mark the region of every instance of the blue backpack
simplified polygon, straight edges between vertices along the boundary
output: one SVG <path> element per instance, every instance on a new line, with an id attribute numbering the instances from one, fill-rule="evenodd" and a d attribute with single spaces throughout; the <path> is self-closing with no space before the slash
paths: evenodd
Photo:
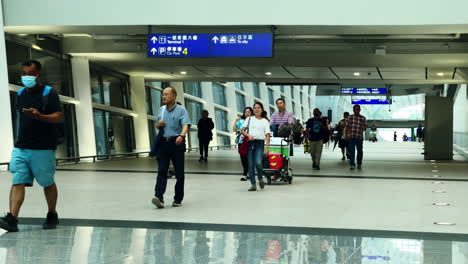
<path id="1" fill-rule="evenodd" d="M 56 144 L 58 145 L 62 144 L 65 140 L 65 127 L 63 122 L 56 124 L 52 124 L 54 128 L 54 133 L 56 137 Z M 47 104 L 48 104 L 49 95 L 53 88 L 49 86 L 45 86 L 42 96 L 42 107 L 41 112 L 45 112 Z M 18 97 L 19 95 L 20 97 L 26 88 L 27 87 L 22 87 L 24 88 L 19 89 L 17 93 Z"/>

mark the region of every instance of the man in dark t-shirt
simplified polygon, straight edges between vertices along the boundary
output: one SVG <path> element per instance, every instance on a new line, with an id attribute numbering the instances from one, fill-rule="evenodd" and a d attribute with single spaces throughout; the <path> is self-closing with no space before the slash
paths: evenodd
<path id="1" fill-rule="evenodd" d="M 310 153 L 312 158 L 313 164 L 313 169 L 320 170 L 320 164 L 321 156 L 323 148 L 324 137 L 328 135 L 328 130 L 326 120 L 320 117 L 320 111 L 316 108 L 313 112 L 314 117 L 308 120 L 306 125 L 307 133 L 308 137 L 310 141 Z"/>
<path id="2" fill-rule="evenodd" d="M 32 186 L 34 179 L 43 187 L 48 206 L 48 212 L 46 220 L 43 226 L 44 229 L 54 229 L 58 223 L 58 216 L 56 211 L 57 193 L 57 188 L 54 180 L 55 168 L 55 152 L 58 141 L 57 124 L 62 122 L 62 114 L 60 104 L 59 96 L 51 87 L 42 85 L 39 80 L 41 68 L 41 64 L 36 61 L 27 61 L 22 66 L 22 82 L 25 87 L 18 91 L 17 103 L 16 108 L 19 114 L 19 120 L 18 137 L 12 155 L 10 165 L 10 170 L 13 174 L 13 181 L 10 196 L 10 212 L 4 217 L 0 218 L 0 228 L 4 229 L 10 232 L 17 232 L 18 217 L 21 206 L 24 200 L 26 186 Z"/>

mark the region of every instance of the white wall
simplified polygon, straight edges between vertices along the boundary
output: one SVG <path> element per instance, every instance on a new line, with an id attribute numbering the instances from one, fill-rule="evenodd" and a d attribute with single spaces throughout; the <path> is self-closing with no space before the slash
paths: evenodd
<path id="1" fill-rule="evenodd" d="M 12 124 L 10 103 L 9 86 L 8 73 L 6 53 L 3 25 L 2 11 L 2 7 L 0 4 L 0 110 L 1 114 L 0 123 L 0 145 L 2 150 L 0 152 L 0 162 L 9 162 L 12 149 L 13 149 L 13 128 Z"/>
<path id="2" fill-rule="evenodd" d="M 174 2 L 155 0 L 112 1 L 108 0 L 82 0 L 78 1 L 62 0 L 32 1 L 28 0 L 3 0 L 6 26 L 35 25 L 433 25 L 468 24 L 468 17 L 465 12 L 468 8 L 468 0 L 415 0 L 411 1 L 403 0 L 383 1 L 377 2 L 373 0 L 347 1 L 321 1 L 299 0 L 282 1 L 260 0 L 255 1 L 247 0 L 229 1 L 209 0 L 199 1 L 185 0 Z"/>

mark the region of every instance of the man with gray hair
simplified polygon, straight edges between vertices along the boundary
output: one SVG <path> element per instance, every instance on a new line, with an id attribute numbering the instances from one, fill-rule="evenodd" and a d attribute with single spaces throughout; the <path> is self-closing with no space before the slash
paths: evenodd
<path id="1" fill-rule="evenodd" d="M 157 128 L 165 130 L 160 140 L 158 148 L 158 171 L 157 182 L 155 188 L 155 197 L 151 200 L 155 206 L 160 209 L 164 208 L 164 195 L 167 185 L 167 177 L 170 161 L 173 163 L 176 177 L 175 194 L 172 207 L 181 207 L 184 194 L 185 171 L 184 171 L 185 139 L 191 125 L 187 111 L 183 106 L 176 104 L 177 93 L 174 88 L 170 87 L 163 90 L 162 99 L 164 105 L 161 107 L 157 116 Z"/>

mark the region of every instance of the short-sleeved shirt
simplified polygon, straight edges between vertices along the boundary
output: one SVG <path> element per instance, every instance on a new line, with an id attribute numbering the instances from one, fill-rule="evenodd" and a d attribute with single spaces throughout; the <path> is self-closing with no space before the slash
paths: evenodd
<path id="1" fill-rule="evenodd" d="M 266 138 L 266 134 L 270 134 L 270 125 L 267 119 L 263 118 L 262 119 L 258 119 L 255 117 L 248 117 L 243 124 L 242 127 L 243 128 L 247 127 L 247 133 L 252 136 L 254 140 L 265 140 Z"/>
<path id="2" fill-rule="evenodd" d="M 306 127 L 309 131 L 309 140 L 312 141 L 319 141 L 324 139 L 324 131 L 327 126 L 326 120 L 325 120 L 321 118 L 312 118 L 307 121 L 307 123 Z"/>
<path id="3" fill-rule="evenodd" d="M 168 110 L 166 106 L 162 106 L 158 112 L 157 121 L 165 121 L 166 125 L 164 128 L 164 137 L 173 137 L 180 136 L 182 132 L 183 127 L 186 125 L 191 125 L 191 122 L 189 118 L 188 113 L 184 107 L 177 104 L 176 103 L 173 108 Z M 162 115 L 164 111 L 164 116 Z"/>
<path id="4" fill-rule="evenodd" d="M 365 130 L 367 127 L 367 122 L 365 117 L 360 115 L 358 116 L 354 115 L 350 115 L 352 116 L 349 116 L 347 126 L 348 124 L 348 128 L 347 132 L 349 136 L 349 138 L 359 139 L 363 139 L 363 134 Z"/>
<path id="5" fill-rule="evenodd" d="M 43 106 L 43 92 L 45 87 L 38 87 L 30 90 L 24 89 L 22 93 L 17 98 L 16 108 L 18 113 L 19 119 L 18 136 L 15 145 L 16 148 L 38 150 L 55 150 L 57 146 L 56 131 L 55 125 L 50 123 L 29 118 L 23 112 L 23 108 L 35 108 L 42 114 L 49 115 L 57 112 L 61 112 L 61 108 L 59 96 L 53 89 L 48 95 L 46 107 Z"/>
<path id="6" fill-rule="evenodd" d="M 293 113 L 285 111 L 282 115 L 278 110 L 278 112 L 274 112 L 271 116 L 270 123 L 272 125 L 282 125 L 286 123 L 292 124 L 294 122 Z"/>

